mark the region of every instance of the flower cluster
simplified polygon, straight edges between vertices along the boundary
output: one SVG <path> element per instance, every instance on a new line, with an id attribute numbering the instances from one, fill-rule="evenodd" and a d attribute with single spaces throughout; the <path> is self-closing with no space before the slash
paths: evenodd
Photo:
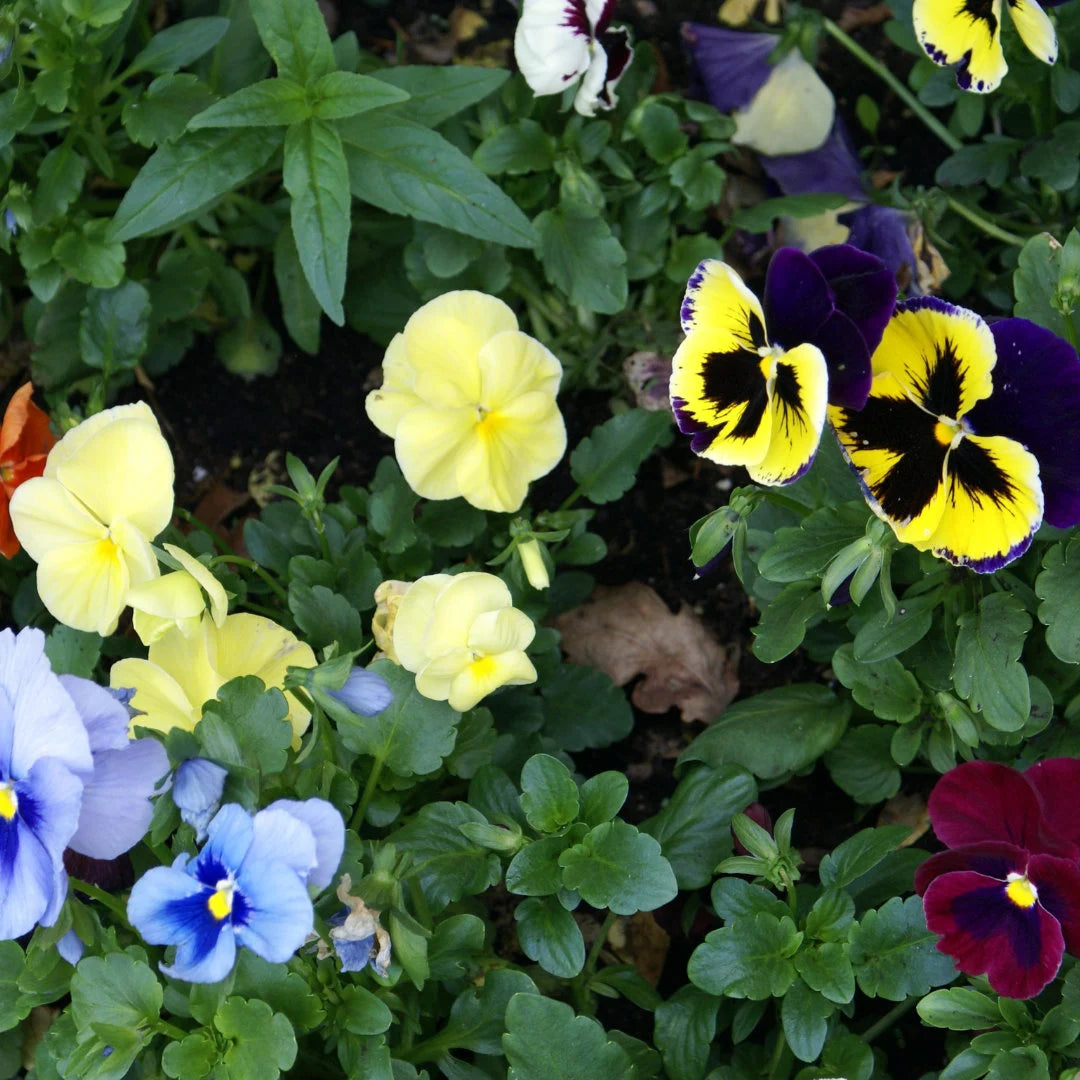
<path id="1" fill-rule="evenodd" d="M 1080 957 L 1080 811 L 1075 796 L 1080 780 L 1080 759 L 1058 758 L 1042 761 L 1022 773 L 1000 764 L 979 761 L 964 763 L 945 774 L 936 784 L 928 805 L 935 833 L 949 850 L 932 856 L 916 871 L 915 888 L 923 898 L 928 928 L 941 937 L 937 949 L 953 957 L 961 971 L 971 975 L 986 975 L 992 988 L 1004 997 L 1027 998 L 1038 994 L 1057 974 L 1065 952 Z"/>
<path id="2" fill-rule="evenodd" d="M 65 847 L 95 859 L 113 859 L 132 848 L 144 836 L 152 815 L 150 796 L 169 768 L 164 748 L 153 739 L 129 740 L 129 712 L 113 695 L 85 679 L 54 674 L 44 652 L 45 634 L 33 628 L 14 633 L 0 630 L 0 940 L 22 936 L 40 922 L 49 926 L 56 920 L 68 890 L 63 858 Z"/>
<path id="3" fill-rule="evenodd" d="M 208 825 L 208 842 L 192 860 L 183 854 L 170 866 L 152 868 L 136 882 L 128 902 L 128 918 L 148 943 L 177 946 L 173 964 L 160 966 L 166 975 L 192 982 L 216 982 L 226 977 L 234 965 L 237 947 L 246 947 L 267 960 L 282 964 L 304 943 L 312 929 L 314 914 L 307 886 L 322 890 L 334 877 L 344 849 L 344 824 L 337 809 L 320 798 L 302 801 L 279 800 L 253 816 L 237 804 L 226 804 Z"/>
<path id="4" fill-rule="evenodd" d="M 462 497 L 480 509 L 512 513 L 522 506 L 529 483 L 549 472 L 561 458 L 566 448 L 566 430 L 555 400 L 562 372 L 558 359 L 540 343 L 519 330 L 515 315 L 503 301 L 476 291 L 451 291 L 419 308 L 389 344 L 383 363 L 384 384 L 366 397 L 367 414 L 378 429 L 395 439 L 395 453 L 405 479 L 416 494 L 431 499 Z"/>
<path id="5" fill-rule="evenodd" d="M 440 574 L 425 576 L 402 590 L 400 582 L 384 582 L 375 595 L 384 612 L 379 632 L 385 654 L 416 676 L 416 688 L 426 698 L 448 701 L 452 708 L 465 712 L 500 686 L 525 684 L 535 681 L 538 674 L 524 651 L 535 636 L 535 627 L 527 615 L 513 607 L 510 592 L 504 581 L 488 573 L 468 572 L 456 575 Z M 387 618 L 387 597 L 394 597 L 392 621 Z"/>

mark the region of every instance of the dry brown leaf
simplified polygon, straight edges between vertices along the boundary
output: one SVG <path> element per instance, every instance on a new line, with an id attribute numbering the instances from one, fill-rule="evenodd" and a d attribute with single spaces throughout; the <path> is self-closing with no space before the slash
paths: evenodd
<path id="1" fill-rule="evenodd" d="M 607 943 L 620 961 L 633 965 L 641 976 L 654 987 L 658 985 L 669 950 L 671 938 L 650 912 L 639 912 L 631 917 L 617 919 L 608 932 Z"/>
<path id="2" fill-rule="evenodd" d="M 848 32 L 859 29 L 863 27 L 877 25 L 893 16 L 889 6 L 886 2 L 880 2 L 868 7 L 862 7 L 851 5 L 844 8 L 838 21 L 841 28 Z"/>
<path id="3" fill-rule="evenodd" d="M 643 583 L 633 582 L 617 587 L 598 587 L 589 602 L 558 617 L 553 624 L 561 632 L 563 648 L 571 662 L 597 667 L 621 687 L 640 674 L 645 674 L 630 696 L 634 705 L 645 712 L 659 714 L 677 706 L 684 722 L 715 720 L 738 693 L 737 648 L 720 644 L 693 611 L 684 605 L 674 616 L 654 590 Z"/>
<path id="4" fill-rule="evenodd" d="M 930 829 L 930 823 L 926 801 L 920 794 L 907 795 L 898 794 L 886 802 L 879 815 L 877 825 L 881 826 L 901 824 L 909 827 L 912 831 L 897 846 L 904 847 L 912 845 Z"/>

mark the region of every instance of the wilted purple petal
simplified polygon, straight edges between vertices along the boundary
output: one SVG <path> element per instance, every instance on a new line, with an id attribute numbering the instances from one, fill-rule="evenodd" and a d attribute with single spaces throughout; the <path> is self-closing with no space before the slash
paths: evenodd
<path id="1" fill-rule="evenodd" d="M 778 156 L 762 155 L 759 160 L 765 172 L 780 188 L 785 195 L 812 193 L 837 193 L 859 202 L 868 198 L 862 180 L 862 168 L 853 151 L 842 120 L 837 116 L 829 135 L 819 148 L 802 153 Z"/>
<path id="2" fill-rule="evenodd" d="M 906 212 L 893 208 L 870 204 L 842 215 L 837 219 L 850 228 L 848 244 L 879 257 L 899 281 L 906 281 L 905 290 L 909 296 L 923 295 L 919 285 L 918 262 L 907 228 L 909 216 Z"/>
<path id="3" fill-rule="evenodd" d="M 682 25 L 681 32 L 701 81 L 706 99 L 721 112 L 729 112 L 747 106 L 772 74 L 773 67 L 767 60 L 779 43 L 779 38 L 771 34 L 741 32 L 689 22 Z"/>
<path id="4" fill-rule="evenodd" d="M 1020 442 L 1038 459 L 1045 502 L 1044 518 L 1049 524 L 1066 529 L 1080 521 L 1080 362 L 1074 349 L 1064 340 L 1027 319 L 1015 318 L 999 320 L 990 327 L 997 349 L 997 362 L 993 372 L 993 395 L 977 404 L 967 417 L 974 431 L 983 435 L 1002 435 Z"/>

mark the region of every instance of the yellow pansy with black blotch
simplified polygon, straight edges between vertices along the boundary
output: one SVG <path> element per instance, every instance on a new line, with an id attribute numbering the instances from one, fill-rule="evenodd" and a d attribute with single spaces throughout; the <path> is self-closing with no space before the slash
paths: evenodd
<path id="1" fill-rule="evenodd" d="M 1053 23 L 1035 0 L 996 0 L 914 0 L 912 15 L 916 36 L 929 58 L 939 65 L 957 65 L 957 83 L 963 89 L 981 93 L 991 92 L 998 87 L 1007 70 L 1001 43 L 1002 8 L 1006 7 L 1026 47 L 1039 59 L 1048 64 L 1056 62 L 1058 47 Z"/>
<path id="2" fill-rule="evenodd" d="M 845 453 L 861 480 L 872 509 L 890 524 L 899 540 L 980 572 L 991 572 L 1024 553 L 1043 518 L 1043 494 L 1037 458 L 1019 442 L 1001 434 L 978 434 L 968 414 L 993 391 L 992 373 L 997 357 L 994 334 L 977 314 L 930 297 L 899 304 L 872 358 L 872 381 L 869 399 L 860 411 L 832 407 L 829 414 Z"/>
<path id="3" fill-rule="evenodd" d="M 769 342 L 761 303 L 730 266 L 718 260 L 704 260 L 690 278 L 681 312 L 682 327 L 687 336 L 674 356 L 670 389 L 672 405 L 682 432 L 692 435 L 691 448 L 695 453 L 720 464 L 745 466 L 754 482 L 769 485 L 788 484 L 803 474 L 813 461 L 825 419 L 828 375 L 824 355 L 816 346 L 804 343 L 787 350 Z"/>

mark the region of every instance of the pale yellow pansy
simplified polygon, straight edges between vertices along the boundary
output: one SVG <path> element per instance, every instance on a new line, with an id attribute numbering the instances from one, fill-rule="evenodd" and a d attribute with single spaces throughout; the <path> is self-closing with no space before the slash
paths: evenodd
<path id="1" fill-rule="evenodd" d="M 395 440 L 395 454 L 406 480 L 418 495 L 435 500 L 461 496 L 480 509 L 507 512 L 519 510 L 531 481 L 548 473 L 562 457 L 566 446 L 565 426 L 555 401 L 561 377 L 561 364 L 542 344 L 518 330 L 516 316 L 502 301 L 477 291 L 455 291 L 444 294 L 421 307 L 389 344 L 383 363 L 384 385 L 366 397 L 367 415 L 378 428 Z"/>
<path id="2" fill-rule="evenodd" d="M 151 409 L 144 403 L 114 407 L 94 415 L 67 433 L 50 451 L 42 476 L 23 483 L 9 504 L 13 526 L 19 541 L 37 563 L 37 589 L 44 605 L 57 620 L 73 628 L 108 635 L 114 631 L 131 587 L 158 577 L 157 561 L 149 542 L 166 527 L 172 515 L 174 470 L 172 457 Z"/>
<path id="3" fill-rule="evenodd" d="M 535 627 L 527 615 L 512 606 L 510 591 L 502 580 L 488 573 L 469 572 L 456 575 L 429 575 L 413 583 L 400 602 L 393 625 L 393 645 L 400 665 L 415 674 L 417 691 L 434 700 L 447 700 L 452 708 L 463 712 L 503 685 L 519 685 L 536 681 L 536 671 L 524 651 L 535 636 Z"/>
<path id="4" fill-rule="evenodd" d="M 164 548 L 183 568 L 129 589 L 127 602 L 132 608 L 134 629 L 147 647 L 175 626 L 188 638 L 199 632 L 201 617 L 208 605 L 212 621 L 220 628 L 227 614 L 228 600 L 224 588 L 207 566 L 176 545 L 164 544 Z"/>
<path id="5" fill-rule="evenodd" d="M 238 676 L 253 675 L 259 677 L 267 687 L 282 688 L 288 666 L 314 667 L 317 661 L 311 648 L 283 627 L 265 617 L 246 613 L 228 615 L 218 627 L 209 611 L 202 618 L 196 633 L 187 637 L 179 627 L 170 628 L 150 645 L 148 659 L 122 659 L 114 664 L 109 675 L 111 687 L 135 689 L 131 705 L 141 713 L 132 724 L 165 732 L 175 727 L 191 731 L 200 720 L 204 703 L 215 698 L 222 684 Z M 310 724 L 310 714 L 292 694 L 285 692 L 296 748 L 300 737 Z"/>

